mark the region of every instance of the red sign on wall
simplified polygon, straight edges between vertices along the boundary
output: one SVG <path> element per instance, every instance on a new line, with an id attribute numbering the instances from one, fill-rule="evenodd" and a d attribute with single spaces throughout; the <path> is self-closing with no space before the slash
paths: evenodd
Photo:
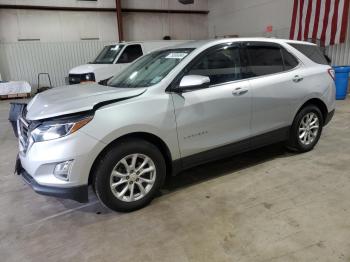
<path id="1" fill-rule="evenodd" d="M 266 28 L 266 32 L 272 32 L 273 30 L 273 26 L 272 25 L 268 25 Z"/>

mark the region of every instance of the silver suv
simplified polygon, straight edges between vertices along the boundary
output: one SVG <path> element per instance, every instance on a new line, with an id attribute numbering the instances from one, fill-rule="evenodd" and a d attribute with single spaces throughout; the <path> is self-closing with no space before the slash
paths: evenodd
<path id="1" fill-rule="evenodd" d="M 111 79 L 106 86 L 95 84 L 85 84 L 58 88 L 36 95 L 24 110 L 18 121 L 19 139 L 19 151 L 16 170 L 37 193 L 72 199 L 82 202 L 88 201 L 88 186 L 91 185 L 97 196 L 104 205 L 116 211 L 131 211 L 143 207 L 151 201 L 161 187 L 166 176 L 199 164 L 277 142 L 285 141 L 288 148 L 301 152 L 312 150 L 321 136 L 322 128 L 332 118 L 335 107 L 335 96 L 334 73 L 327 61 L 316 45 L 304 42 L 259 38 L 237 38 L 191 42 L 151 53 L 138 59 L 120 74 Z"/>

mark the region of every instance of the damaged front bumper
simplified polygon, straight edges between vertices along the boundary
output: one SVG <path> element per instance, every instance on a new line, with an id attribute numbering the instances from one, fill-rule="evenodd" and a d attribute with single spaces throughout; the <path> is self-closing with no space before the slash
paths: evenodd
<path id="1" fill-rule="evenodd" d="M 21 162 L 19 157 L 17 156 L 15 171 L 16 174 L 21 176 L 24 180 L 33 190 L 39 194 L 49 196 L 57 197 L 67 199 L 71 199 L 83 203 L 88 202 L 88 185 L 85 185 L 65 188 L 40 185 L 40 184 L 36 182 L 34 178 L 22 167 Z"/>

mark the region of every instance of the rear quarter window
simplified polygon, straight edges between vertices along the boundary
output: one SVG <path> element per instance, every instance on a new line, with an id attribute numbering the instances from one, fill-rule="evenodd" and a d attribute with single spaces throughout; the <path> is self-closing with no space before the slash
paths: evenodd
<path id="1" fill-rule="evenodd" d="M 321 50 L 320 50 L 318 46 L 314 45 L 298 44 L 292 43 L 290 43 L 288 44 L 295 48 L 306 56 L 311 60 L 316 63 L 326 65 L 328 65 L 328 62 Z"/>
<path id="2" fill-rule="evenodd" d="M 284 70 L 290 70 L 296 67 L 299 63 L 297 59 L 291 54 L 283 48 L 281 50 L 283 58 L 284 64 Z"/>

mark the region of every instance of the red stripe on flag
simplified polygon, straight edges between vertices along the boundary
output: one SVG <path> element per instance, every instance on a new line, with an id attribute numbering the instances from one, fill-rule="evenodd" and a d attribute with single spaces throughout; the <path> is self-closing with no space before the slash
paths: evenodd
<path id="1" fill-rule="evenodd" d="M 331 30 L 330 41 L 330 45 L 334 45 L 335 41 L 336 31 L 337 31 L 338 15 L 339 4 L 340 0 L 335 0 L 334 8 L 334 12 L 331 24 Z"/>
<path id="2" fill-rule="evenodd" d="M 297 40 L 301 40 L 302 34 L 302 30 L 303 26 L 302 24 L 303 10 L 304 0 L 300 0 L 299 13 L 299 29 L 298 33 Z"/>
<path id="3" fill-rule="evenodd" d="M 293 9 L 291 24 L 290 35 L 289 39 L 294 39 L 295 30 L 296 22 L 298 7 L 298 0 L 294 0 Z"/>
<path id="4" fill-rule="evenodd" d="M 346 38 L 347 28 L 348 24 L 348 20 L 349 10 L 350 0 L 344 0 L 344 8 L 342 18 L 341 32 L 340 37 L 340 43 L 341 43 L 345 42 Z"/>
<path id="5" fill-rule="evenodd" d="M 329 15 L 330 5 L 330 0 L 326 0 L 325 4 L 325 8 L 324 11 L 325 11 L 323 20 L 322 31 L 320 41 L 321 39 L 321 44 L 324 45 L 325 43 L 326 31 L 328 24 Z"/>
<path id="6" fill-rule="evenodd" d="M 304 38 L 303 40 L 307 40 L 308 38 L 309 28 L 311 16 L 312 8 L 312 0 L 308 0 L 308 3 L 307 10 L 305 23 Z"/>
<path id="7" fill-rule="evenodd" d="M 314 26 L 313 24 L 312 41 L 315 42 L 316 42 L 317 39 L 318 27 L 320 16 L 321 0 L 317 0 L 315 13 Z"/>

